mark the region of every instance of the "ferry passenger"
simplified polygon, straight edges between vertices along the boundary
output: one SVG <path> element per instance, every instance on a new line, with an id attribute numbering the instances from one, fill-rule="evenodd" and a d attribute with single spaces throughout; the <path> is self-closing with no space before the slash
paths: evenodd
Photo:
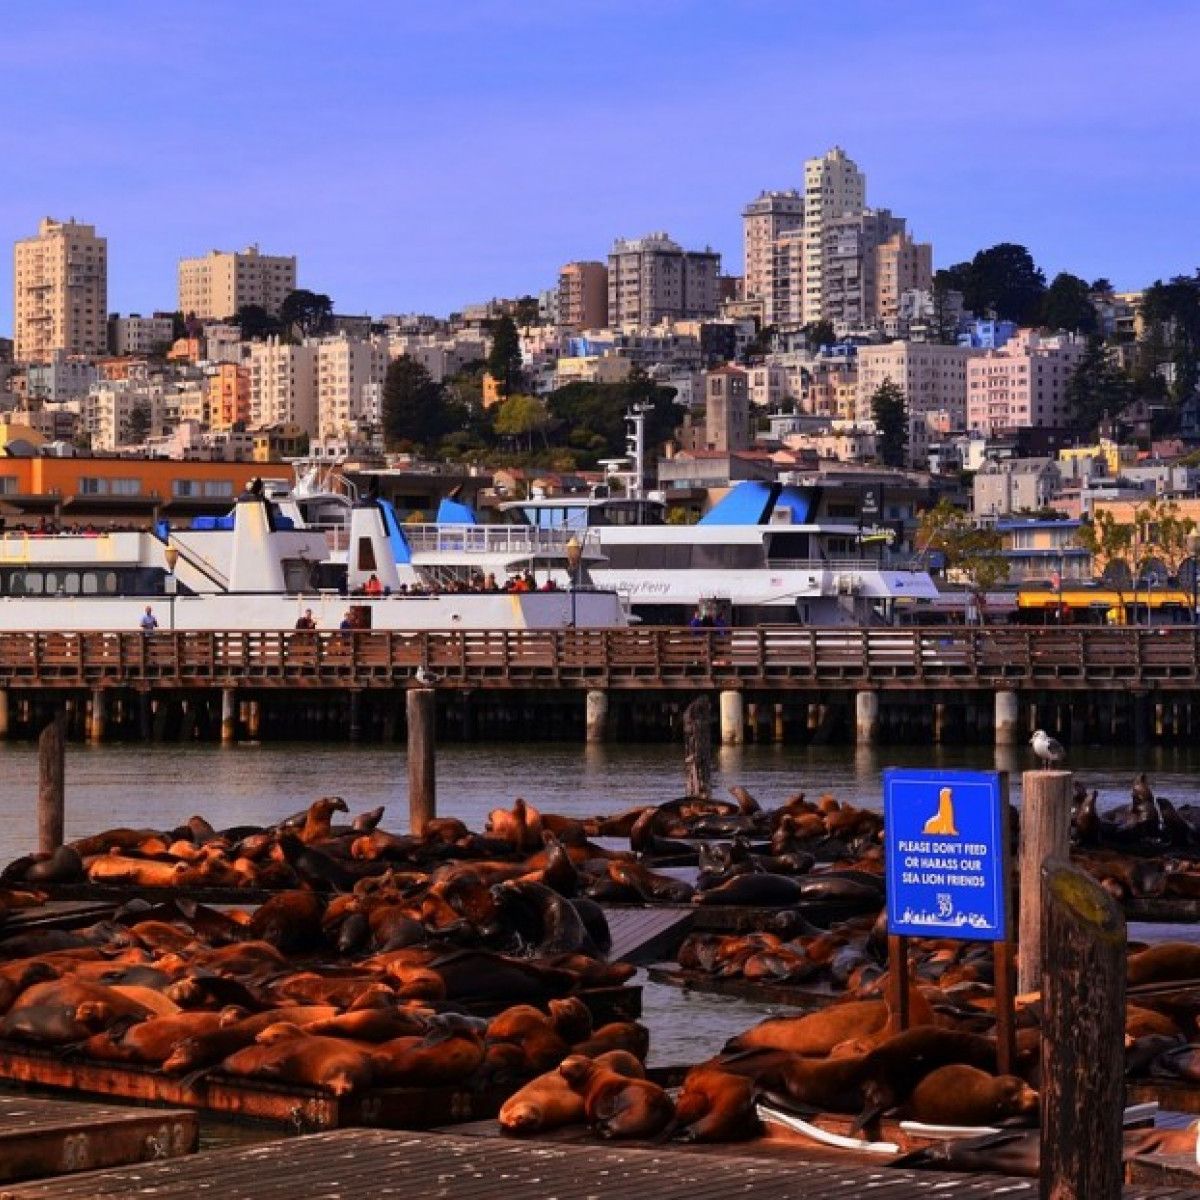
<path id="1" fill-rule="evenodd" d="M 381 596 L 383 592 L 382 585 L 376 574 L 372 573 L 364 586 L 364 591 L 367 596 Z"/>
<path id="2" fill-rule="evenodd" d="M 311 609 L 306 609 L 303 615 L 297 619 L 295 626 L 295 630 L 315 630 L 317 626 Z"/>
<path id="3" fill-rule="evenodd" d="M 150 633 L 158 628 L 158 621 L 154 614 L 151 606 L 147 605 L 139 623 L 142 633 Z"/>
<path id="4" fill-rule="evenodd" d="M 344 631 L 353 630 L 355 627 L 354 613 L 348 609 L 339 625 L 339 629 Z"/>

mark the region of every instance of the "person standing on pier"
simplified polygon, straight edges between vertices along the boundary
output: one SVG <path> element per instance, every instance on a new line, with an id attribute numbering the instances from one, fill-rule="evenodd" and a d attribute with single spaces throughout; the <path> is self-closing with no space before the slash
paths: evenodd
<path id="1" fill-rule="evenodd" d="M 152 606 L 147 605 L 139 623 L 142 632 L 147 634 L 155 631 L 158 627 L 158 622 L 153 612 Z"/>

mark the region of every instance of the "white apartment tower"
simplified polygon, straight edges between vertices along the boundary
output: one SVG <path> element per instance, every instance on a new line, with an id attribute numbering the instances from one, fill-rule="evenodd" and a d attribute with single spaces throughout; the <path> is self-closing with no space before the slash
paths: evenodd
<path id="1" fill-rule="evenodd" d="M 317 419 L 317 368 L 318 348 L 315 343 L 296 345 L 281 343 L 277 337 L 261 342 L 249 343 L 248 362 L 250 373 L 250 424 L 255 428 L 294 423 L 310 433 L 315 432 Z"/>
<path id="2" fill-rule="evenodd" d="M 16 242 L 14 254 L 14 357 L 21 362 L 46 362 L 56 350 L 75 355 L 103 355 L 107 347 L 107 240 L 96 236 L 94 226 L 45 218 L 40 223 L 37 236 Z"/>
<path id="3" fill-rule="evenodd" d="M 835 147 L 823 156 L 809 159 L 805 162 L 804 197 L 804 228 L 805 234 L 803 272 L 800 284 L 802 323 L 807 324 L 823 319 L 823 296 L 827 247 L 826 230 L 829 221 L 847 214 L 859 214 L 865 207 L 866 188 L 865 177 L 840 147 Z"/>
<path id="4" fill-rule="evenodd" d="M 195 317 L 201 320 L 223 320 L 234 317 L 242 306 L 253 305 L 260 306 L 273 316 L 278 316 L 284 299 L 296 289 L 297 263 L 295 256 L 273 256 L 261 254 L 257 246 L 253 245 L 241 252 L 211 251 L 204 257 L 181 259 L 178 270 L 179 311 L 187 317 Z"/>
<path id="5" fill-rule="evenodd" d="M 389 360 L 386 341 L 355 339 L 343 336 L 323 339 L 317 343 L 317 435 L 323 440 L 353 439 L 380 429 L 382 418 L 382 391 Z"/>

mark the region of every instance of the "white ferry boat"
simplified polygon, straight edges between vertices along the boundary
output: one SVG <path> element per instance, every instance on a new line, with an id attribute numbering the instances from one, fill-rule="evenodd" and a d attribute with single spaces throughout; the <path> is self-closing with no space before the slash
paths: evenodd
<path id="1" fill-rule="evenodd" d="M 344 530 L 347 552 L 331 560 L 326 532 L 287 515 L 260 487 L 240 497 L 229 517 L 196 520 L 190 528 L 47 535 L 13 532 L 0 536 L 0 631 L 138 629 L 148 608 L 159 629 L 260 631 L 288 629 L 310 613 L 317 629 L 360 628 L 407 631 L 459 629 L 493 630 L 621 627 L 629 621 L 617 593 L 590 588 L 507 591 L 508 574 L 495 577 L 495 589 L 481 590 L 490 570 L 475 557 L 479 570 L 465 581 L 425 573 L 412 555 L 408 538 L 387 502 L 366 501 L 350 505 Z M 537 564 L 544 582 L 551 572 L 579 580 L 584 541 L 593 557 L 592 541 L 543 531 L 498 530 L 509 552 L 495 560 Z"/>

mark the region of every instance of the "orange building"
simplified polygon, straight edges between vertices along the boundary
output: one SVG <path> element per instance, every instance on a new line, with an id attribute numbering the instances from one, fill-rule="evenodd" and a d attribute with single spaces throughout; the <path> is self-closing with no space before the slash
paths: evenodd
<path id="1" fill-rule="evenodd" d="M 249 369 L 234 363 L 221 363 L 207 379 L 209 409 L 212 428 L 218 430 L 228 429 L 238 423 L 247 424 L 250 419 L 250 374 Z"/>
<path id="2" fill-rule="evenodd" d="M 291 464 L 279 462 L 263 463 L 191 461 L 138 458 L 46 457 L 0 458 L 0 514 L 9 528 L 45 520 L 64 526 L 147 525 L 160 519 L 185 520 L 193 515 L 222 515 L 255 477 L 294 480 Z"/>

